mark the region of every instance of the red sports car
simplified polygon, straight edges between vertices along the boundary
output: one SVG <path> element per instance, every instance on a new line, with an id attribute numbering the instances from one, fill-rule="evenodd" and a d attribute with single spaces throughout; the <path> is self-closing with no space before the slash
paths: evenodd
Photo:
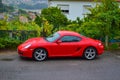
<path id="1" fill-rule="evenodd" d="M 49 37 L 45 37 L 47 38 L 43 37 L 33 38 L 29 39 L 19 46 L 18 47 L 18 52 L 20 56 L 25 57 L 33 58 L 38 61 L 41 61 L 47 59 L 49 57 L 83 57 L 89 60 L 90 60 L 94 59 L 97 55 L 101 55 L 102 54 L 104 50 L 104 46 L 102 45 L 101 41 L 92 39 L 81 35 L 75 32 L 69 31 L 59 31 L 57 32 L 51 36 Z"/>

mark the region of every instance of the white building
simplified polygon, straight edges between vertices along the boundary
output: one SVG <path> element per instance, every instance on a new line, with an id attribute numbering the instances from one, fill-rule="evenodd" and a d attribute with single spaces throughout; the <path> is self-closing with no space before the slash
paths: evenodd
<path id="1" fill-rule="evenodd" d="M 56 7 L 55 6 L 59 7 L 64 14 L 68 17 L 68 19 L 74 20 L 78 17 L 83 18 L 87 12 L 88 12 L 90 11 L 86 8 L 93 7 L 94 7 L 96 3 L 90 0 L 49 0 L 49 4 L 50 8 L 52 6 Z"/>
<path id="2" fill-rule="evenodd" d="M 63 13 L 68 17 L 68 19 L 74 20 L 78 17 L 83 18 L 87 12 L 88 14 L 89 12 L 90 11 L 86 8 L 95 7 L 96 3 L 97 2 L 92 2 L 95 0 L 48 0 L 49 7 L 53 7 L 51 6 L 55 7 L 56 7 L 56 6 L 60 8 Z M 120 0 L 117 0 L 119 1 L 120 1 Z"/>

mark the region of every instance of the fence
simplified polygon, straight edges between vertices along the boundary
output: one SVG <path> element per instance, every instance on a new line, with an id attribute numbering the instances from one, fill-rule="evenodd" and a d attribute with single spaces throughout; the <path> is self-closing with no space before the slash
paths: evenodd
<path id="1" fill-rule="evenodd" d="M 36 37 L 37 36 L 37 32 L 36 31 L 32 31 L 22 30 L 0 30 L 0 38 L 7 38 L 5 37 L 15 39 L 23 41 L 27 39 L 32 37 Z"/>

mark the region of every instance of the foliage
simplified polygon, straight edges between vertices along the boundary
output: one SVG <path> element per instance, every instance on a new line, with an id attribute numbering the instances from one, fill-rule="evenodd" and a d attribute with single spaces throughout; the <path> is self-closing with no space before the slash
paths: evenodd
<path id="1" fill-rule="evenodd" d="M 6 48 L 10 49 L 15 48 L 21 43 L 21 41 L 13 39 L 7 38 L 2 39 L 4 38 L 0 38 L 0 49 Z"/>
<path id="2" fill-rule="evenodd" d="M 28 16 L 28 14 L 25 10 L 21 9 L 18 10 L 19 15 L 23 15 Z"/>
<path id="3" fill-rule="evenodd" d="M 4 46 L 1 42 L 0 44 L 0 49 L 5 48 L 5 44 Z"/>
<path id="4" fill-rule="evenodd" d="M 80 29 L 78 29 L 80 33 L 89 37 L 96 38 L 100 37 L 101 35 L 101 33 L 99 29 L 98 29 L 101 25 L 101 23 L 97 22 L 90 21 L 88 22 L 84 22 L 81 27 L 78 28 Z"/>
<path id="5" fill-rule="evenodd" d="M 66 26 L 67 25 L 67 21 L 68 21 L 66 16 L 62 13 L 60 9 L 56 7 L 48 7 L 50 8 L 43 9 L 40 16 L 37 16 L 36 20 L 35 21 L 40 27 L 44 22 L 42 20 L 43 18 L 47 19 L 48 23 L 52 24 L 54 27 L 52 31 L 55 31 L 53 30 L 57 28 L 59 31 L 59 27 L 62 26 Z M 39 23 L 39 21 L 40 21 L 40 22 Z"/>
<path id="6" fill-rule="evenodd" d="M 88 34 L 87 35 L 89 34 L 93 36 L 93 37 L 98 36 L 103 38 L 104 37 L 105 39 L 106 47 L 108 47 L 108 41 L 111 35 L 114 34 L 118 34 L 117 36 L 120 36 L 119 34 L 118 33 L 120 29 L 120 10 L 118 4 L 115 0 L 102 0 L 102 3 L 101 4 L 97 4 L 95 8 L 93 8 L 89 9 L 91 13 L 86 16 L 88 17 L 84 18 L 84 22 L 81 27 L 80 30 L 81 28 L 81 33 L 83 30 L 84 34 Z M 116 35 L 114 35 L 115 38 Z"/>
<path id="7" fill-rule="evenodd" d="M 119 44 L 117 43 L 113 43 L 111 44 L 110 45 L 110 49 L 114 50 L 119 48 Z"/>
<path id="8" fill-rule="evenodd" d="M 40 27 L 42 26 L 43 22 L 42 18 L 43 19 L 41 16 L 36 15 L 36 18 L 34 22 Z"/>
<path id="9" fill-rule="evenodd" d="M 7 24 L 6 20 L 0 20 L 0 30 L 7 30 L 7 26 L 6 28 Z"/>
<path id="10" fill-rule="evenodd" d="M 59 30 L 63 30 L 76 31 L 77 32 L 78 27 L 79 29 L 79 25 L 74 23 L 70 24 L 66 26 L 62 27 L 62 25 L 59 29 Z M 55 31 L 57 31 L 56 29 Z"/>
<path id="11" fill-rule="evenodd" d="M 42 26 L 41 28 L 40 26 L 41 31 L 39 32 L 43 33 L 40 35 L 45 37 L 48 36 L 52 34 L 53 26 L 54 25 L 49 24 L 47 20 L 44 18 L 42 18 L 43 23 Z"/>
<path id="12" fill-rule="evenodd" d="M 66 26 L 62 26 L 58 29 L 61 30 L 67 30 L 71 31 L 80 32 L 79 28 L 80 28 L 83 22 L 80 18 L 77 17 L 76 20 L 71 21 L 71 20 L 68 21 Z M 56 31 L 57 31 L 57 30 L 56 29 Z"/>
<path id="13" fill-rule="evenodd" d="M 38 37 L 40 34 L 40 27 L 36 24 L 34 22 L 26 23 L 25 24 L 18 21 L 14 21 L 8 22 L 5 20 L 0 20 L 0 30 L 22 30 L 33 31 L 37 31 Z"/>
<path id="14" fill-rule="evenodd" d="M 24 40 L 22 39 L 27 36 L 27 38 L 31 37 L 35 36 L 33 37 L 40 36 L 40 30 L 41 30 L 39 26 L 33 22 L 27 23 L 25 23 L 25 24 L 18 21 L 9 21 L 11 22 L 6 21 L 8 19 L 3 20 L 0 20 L 0 30 L 5 30 L 14 31 L 12 32 L 13 36 L 11 39 L 10 34 L 3 32 L 0 34 L 0 48 L 14 48 L 18 46 L 21 42 L 21 39 Z M 36 31 L 37 32 L 34 36 L 33 33 L 32 31 Z M 29 31 L 31 31 L 32 33 L 29 32 L 29 35 L 28 32 Z M 23 37 L 20 36 L 24 36 L 24 37 Z M 23 32 L 20 32 L 21 31 Z"/>

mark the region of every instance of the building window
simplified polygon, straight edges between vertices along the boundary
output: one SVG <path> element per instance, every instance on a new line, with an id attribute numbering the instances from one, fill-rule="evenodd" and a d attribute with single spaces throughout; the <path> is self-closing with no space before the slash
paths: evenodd
<path id="1" fill-rule="evenodd" d="M 89 13 L 91 12 L 87 9 L 89 8 L 92 8 L 92 6 L 90 5 L 83 5 L 83 15 L 85 15 Z"/>
<path id="2" fill-rule="evenodd" d="M 59 4 L 57 5 L 59 9 L 60 8 L 63 13 L 65 14 L 69 14 L 69 5 L 65 5 Z"/>

